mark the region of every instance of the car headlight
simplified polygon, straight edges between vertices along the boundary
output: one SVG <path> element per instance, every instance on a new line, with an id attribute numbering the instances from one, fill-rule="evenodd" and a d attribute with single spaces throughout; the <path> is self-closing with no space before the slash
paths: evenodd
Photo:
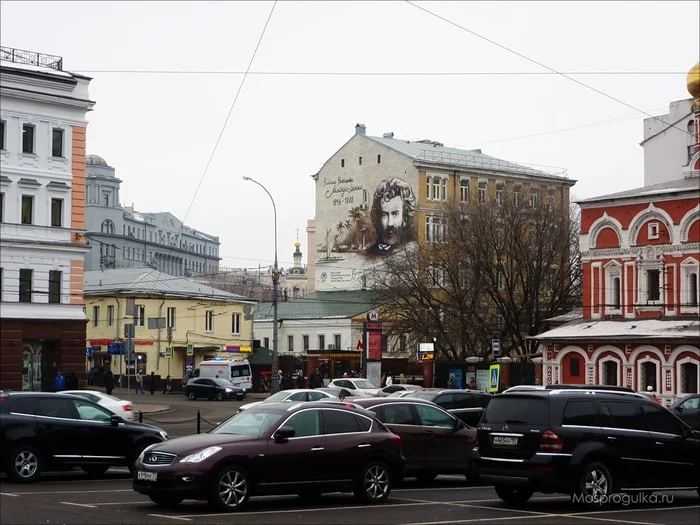
<path id="1" fill-rule="evenodd" d="M 226 388 L 225 391 L 226 393 L 230 393 L 234 391 L 230 388 Z"/>
<path id="2" fill-rule="evenodd" d="M 157 443 L 153 443 L 155 444 L 152 444 L 143 449 L 138 458 L 138 462 L 142 462 L 144 457 L 146 453 L 157 445 L 159 444 Z"/>
<path id="3" fill-rule="evenodd" d="M 217 446 L 213 446 L 204 449 L 196 453 L 187 456 L 179 461 L 182 463 L 198 463 L 206 459 L 219 451 L 223 448 Z"/>
<path id="4" fill-rule="evenodd" d="M 167 440 L 168 440 L 168 436 L 167 432 L 160 430 L 162 431 L 159 431 L 160 436 L 162 437 L 164 441 Z"/>

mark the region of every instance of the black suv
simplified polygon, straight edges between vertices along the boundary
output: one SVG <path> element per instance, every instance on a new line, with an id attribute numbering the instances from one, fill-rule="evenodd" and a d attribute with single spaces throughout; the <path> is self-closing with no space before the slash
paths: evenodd
<path id="1" fill-rule="evenodd" d="M 433 402 L 442 408 L 455 416 L 471 427 L 477 426 L 484 412 L 485 408 L 493 397 L 493 395 L 471 390 L 449 389 L 424 389 L 406 394 L 405 398 L 414 398 L 421 399 Z"/>
<path id="2" fill-rule="evenodd" d="M 131 468 L 144 448 L 166 440 L 168 435 L 161 429 L 148 425 L 126 421 L 98 404 L 81 397 L 65 394 L 43 393 L 1 393 L 0 398 L 0 468 L 15 482 L 33 482 L 40 476 L 42 471 L 72 467 L 79 467 L 89 475 L 101 475 L 113 466 L 127 466 Z"/>
<path id="3" fill-rule="evenodd" d="M 590 505 L 602 505 L 609 502 L 611 494 L 625 492 L 651 492 L 658 490 L 700 490 L 700 433 L 693 430 L 669 411 L 639 394 L 628 390 L 590 386 L 586 388 L 549 388 L 537 391 L 506 393 L 493 397 L 477 429 L 477 445 L 473 452 L 473 472 L 477 479 L 493 484 L 499 497 L 507 503 L 516 505 L 525 503 L 535 492 L 570 494 L 575 502 Z"/>

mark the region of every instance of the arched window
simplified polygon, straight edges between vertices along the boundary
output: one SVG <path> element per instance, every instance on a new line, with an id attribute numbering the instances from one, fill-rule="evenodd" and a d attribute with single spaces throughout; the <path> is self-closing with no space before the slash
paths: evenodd
<path id="1" fill-rule="evenodd" d="M 603 384 L 605 385 L 618 386 L 618 364 L 616 361 L 608 360 L 603 363 Z"/>
<path id="2" fill-rule="evenodd" d="M 700 365 L 696 362 L 688 362 L 686 363 L 682 363 L 680 367 L 680 388 L 679 393 L 686 394 L 698 394 L 698 374 L 700 370 Z"/>
<path id="3" fill-rule="evenodd" d="M 656 383 L 657 377 L 657 366 L 656 362 L 652 361 L 647 361 L 640 364 L 640 386 L 642 391 L 647 391 L 647 388 L 651 386 L 655 393 L 659 387 Z"/>
<path id="4" fill-rule="evenodd" d="M 114 234 L 115 229 L 114 225 L 112 221 L 108 219 L 107 219 L 105 220 L 104 220 L 101 226 L 101 232 L 103 233 L 110 234 Z"/>

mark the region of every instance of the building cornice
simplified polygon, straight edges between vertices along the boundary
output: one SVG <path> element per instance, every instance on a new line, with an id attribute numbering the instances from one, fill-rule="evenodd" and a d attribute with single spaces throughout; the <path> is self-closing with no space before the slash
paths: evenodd
<path id="1" fill-rule="evenodd" d="M 645 247 L 635 246 L 637 247 L 625 248 L 593 249 L 581 252 L 581 257 L 584 262 L 599 259 L 606 259 L 618 257 L 628 257 L 641 256 Z M 652 245 L 659 251 L 670 256 L 679 256 L 676 254 L 697 253 L 700 251 L 700 243 L 685 243 L 681 244 Z"/>

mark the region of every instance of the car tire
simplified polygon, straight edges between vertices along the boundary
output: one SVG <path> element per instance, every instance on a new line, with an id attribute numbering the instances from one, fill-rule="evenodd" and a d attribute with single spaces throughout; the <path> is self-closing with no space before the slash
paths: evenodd
<path id="1" fill-rule="evenodd" d="M 433 481 L 437 477 L 437 473 L 430 471 L 423 471 L 418 473 L 417 474 L 416 472 L 415 477 L 419 482 L 424 483 L 429 483 Z"/>
<path id="2" fill-rule="evenodd" d="M 85 465 L 80 468 L 89 476 L 92 477 L 98 477 L 104 475 L 110 467 L 107 465 Z"/>
<path id="3" fill-rule="evenodd" d="M 587 507 L 596 508 L 601 508 L 606 506 L 606 501 L 613 492 L 613 481 L 612 476 L 608 468 L 602 462 L 593 461 L 583 466 L 580 471 L 573 498 L 574 503 L 582 504 Z"/>
<path id="4" fill-rule="evenodd" d="M 532 496 L 534 492 L 533 490 L 527 488 L 496 485 L 494 487 L 495 491 L 500 499 L 509 505 L 517 506 L 525 504 Z"/>
<path id="5" fill-rule="evenodd" d="M 151 501 L 160 507 L 167 508 L 171 508 L 175 507 L 181 503 L 184 498 L 176 496 L 148 495 Z"/>
<path id="6" fill-rule="evenodd" d="M 366 503 L 375 504 L 385 501 L 388 497 L 391 491 L 392 483 L 391 474 L 388 465 L 384 462 L 380 460 L 373 460 L 366 463 L 361 469 L 355 481 L 353 492 L 356 498 Z"/>
<path id="7" fill-rule="evenodd" d="M 209 501 L 210 505 L 221 511 L 228 512 L 233 512 L 238 511 L 245 506 L 250 496 L 251 488 L 250 478 L 246 471 L 238 465 L 233 464 L 226 465 L 217 470 L 212 478 Z"/>
<path id="8" fill-rule="evenodd" d="M 218 401 L 222 401 L 224 398 L 223 394 L 219 392 L 218 394 L 217 392 L 216 399 Z"/>
<path id="9" fill-rule="evenodd" d="M 191 400 L 196 400 L 196 396 L 194 392 L 190 391 L 187 395 L 188 399 Z"/>
<path id="10" fill-rule="evenodd" d="M 39 477 L 43 467 L 40 453 L 34 447 L 27 445 L 23 445 L 14 449 L 8 457 L 8 462 L 6 466 L 6 471 L 9 478 L 16 483 L 30 483 L 36 481 Z"/>

